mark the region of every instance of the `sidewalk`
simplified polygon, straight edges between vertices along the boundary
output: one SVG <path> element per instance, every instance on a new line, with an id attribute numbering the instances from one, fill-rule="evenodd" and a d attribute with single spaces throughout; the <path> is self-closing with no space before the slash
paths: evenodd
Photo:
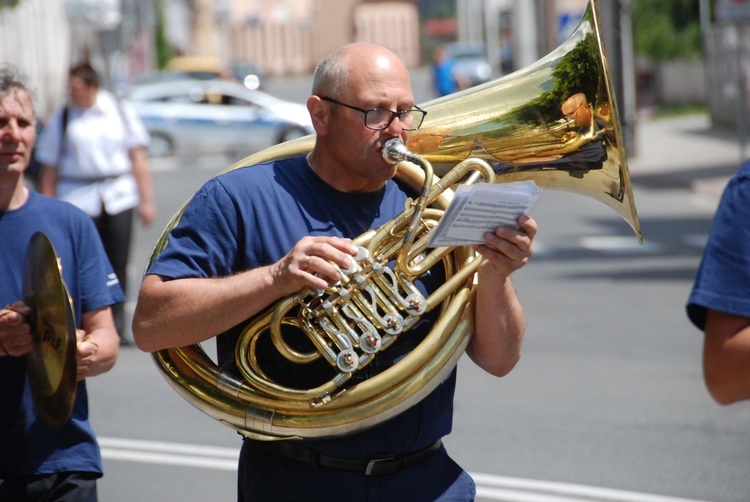
<path id="1" fill-rule="evenodd" d="M 636 128 L 636 143 L 635 154 L 628 159 L 629 170 L 634 179 L 647 177 L 666 176 L 673 177 L 691 185 L 693 191 L 717 200 L 729 177 L 737 170 L 744 159 L 738 140 L 731 132 L 723 132 L 712 129 L 709 117 L 705 115 L 692 115 L 678 118 L 660 119 L 648 117 L 639 118 Z"/>

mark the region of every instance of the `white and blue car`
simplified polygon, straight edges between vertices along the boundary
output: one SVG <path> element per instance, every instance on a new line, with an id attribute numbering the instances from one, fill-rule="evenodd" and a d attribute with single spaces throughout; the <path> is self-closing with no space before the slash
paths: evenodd
<path id="1" fill-rule="evenodd" d="M 184 79 L 141 84 L 131 89 L 126 98 L 135 108 L 151 136 L 149 154 L 154 157 L 178 154 L 211 153 L 236 153 L 248 155 L 279 143 L 314 133 L 309 113 L 304 105 L 279 99 L 261 91 L 249 89 L 238 83 L 221 80 L 188 80 Z"/>

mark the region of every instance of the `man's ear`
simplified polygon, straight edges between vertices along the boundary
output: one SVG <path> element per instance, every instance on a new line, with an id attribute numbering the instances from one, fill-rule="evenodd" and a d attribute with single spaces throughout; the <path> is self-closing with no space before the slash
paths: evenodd
<path id="1" fill-rule="evenodd" d="M 307 108 L 311 117 L 312 123 L 315 130 L 318 135 L 326 135 L 328 127 L 328 122 L 330 115 L 330 107 L 317 96 L 313 95 L 307 99 Z"/>

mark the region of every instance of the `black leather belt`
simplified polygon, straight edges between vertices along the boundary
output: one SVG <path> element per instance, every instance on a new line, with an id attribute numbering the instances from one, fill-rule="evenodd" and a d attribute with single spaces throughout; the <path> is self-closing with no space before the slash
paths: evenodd
<path id="1" fill-rule="evenodd" d="M 92 176 L 88 177 L 84 176 L 62 176 L 58 177 L 59 181 L 69 182 L 84 183 L 94 183 L 103 181 L 111 179 L 115 179 L 129 173 L 125 172 L 124 173 L 105 175 Z"/>
<path id="2" fill-rule="evenodd" d="M 439 449 L 441 445 L 441 439 L 422 449 L 402 455 L 364 460 L 343 459 L 322 454 L 310 449 L 302 447 L 287 441 L 269 442 L 254 442 L 264 451 L 297 461 L 306 463 L 315 467 L 323 467 L 341 470 L 354 471 L 370 476 L 393 474 L 405 468 L 422 462 Z"/>

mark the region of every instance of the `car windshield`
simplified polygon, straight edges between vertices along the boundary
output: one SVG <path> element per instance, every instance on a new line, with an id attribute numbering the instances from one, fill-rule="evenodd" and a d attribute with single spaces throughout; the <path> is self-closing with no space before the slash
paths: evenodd
<path id="1" fill-rule="evenodd" d="M 483 45 L 467 44 L 457 44 L 451 46 L 450 51 L 451 57 L 456 60 L 477 59 L 485 59 L 485 51 Z"/>
<path id="2" fill-rule="evenodd" d="M 222 81 L 198 81 L 194 82 L 186 81 L 176 81 L 168 84 L 160 83 L 159 84 L 136 86 L 129 95 L 129 100 L 144 102 L 218 103 L 241 105 L 249 105 L 253 104 L 267 108 L 275 107 L 284 102 L 280 99 L 259 91 L 247 89 L 237 85 L 230 85 Z"/>

